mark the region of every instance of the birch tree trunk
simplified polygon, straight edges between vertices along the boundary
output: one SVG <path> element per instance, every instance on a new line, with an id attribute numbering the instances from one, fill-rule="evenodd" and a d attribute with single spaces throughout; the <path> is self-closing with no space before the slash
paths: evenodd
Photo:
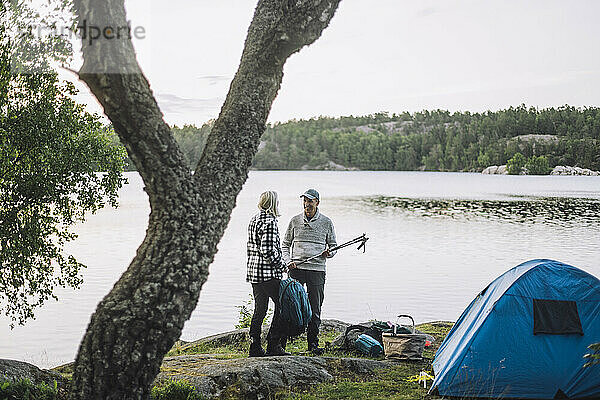
<path id="1" fill-rule="evenodd" d="M 208 276 L 208 267 L 213 259 L 256 151 L 273 101 L 281 84 L 284 63 L 290 55 L 317 40 L 333 16 L 341 0 L 259 0 L 249 29 L 240 64 L 219 117 L 213 127 L 195 173 L 191 174 L 154 98 L 148 83 L 137 63 L 131 41 L 108 38 L 127 24 L 123 0 L 75 0 L 75 7 L 82 35 L 84 63 L 79 75 L 100 102 L 143 179 L 151 208 L 146 236 L 131 264 L 107 296 L 101 301 L 92 317 L 78 352 L 70 395 L 71 399 L 147 399 L 164 356 L 180 336 L 184 323 L 195 309 L 201 288 Z M 93 40 L 92 27 L 99 28 L 102 36 Z"/>

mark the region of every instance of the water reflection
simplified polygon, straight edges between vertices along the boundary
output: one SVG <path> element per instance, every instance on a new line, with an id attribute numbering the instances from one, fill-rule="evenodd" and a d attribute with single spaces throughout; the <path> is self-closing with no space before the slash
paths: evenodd
<path id="1" fill-rule="evenodd" d="M 366 207 L 376 212 L 387 212 L 402 213 L 408 218 L 449 218 L 469 221 L 482 219 L 524 224 L 539 223 L 558 225 L 598 226 L 600 222 L 600 200 L 579 198 L 536 197 L 526 198 L 520 197 L 514 200 L 480 200 L 426 199 L 379 196 L 375 197 L 367 197 L 360 200 Z"/>

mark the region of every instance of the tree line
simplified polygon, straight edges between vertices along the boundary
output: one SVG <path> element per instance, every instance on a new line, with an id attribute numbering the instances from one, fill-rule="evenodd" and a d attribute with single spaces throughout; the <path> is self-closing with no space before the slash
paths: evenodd
<path id="1" fill-rule="evenodd" d="M 330 160 L 343 166 L 369 170 L 480 171 L 490 165 L 504 165 L 519 152 L 527 159 L 544 156 L 548 161 L 549 166 L 568 165 L 600 170 L 600 109 L 595 107 L 581 109 L 566 105 L 558 108 L 539 109 L 522 105 L 498 111 L 481 113 L 459 112 L 452 113 L 441 110 L 396 114 L 380 113 L 364 117 L 349 117 L 335 118 L 321 117 L 304 121 L 291 121 L 267 127 L 261 147 L 254 160 L 254 167 L 260 169 L 286 169 L 317 168 Z"/>
<path id="2" fill-rule="evenodd" d="M 491 165 L 505 165 L 516 156 L 516 160 L 524 157 L 523 165 L 543 162 L 548 168 L 535 169 L 546 173 L 558 164 L 600 170 L 600 108 L 593 107 L 579 108 L 566 105 L 561 107 L 541 109 L 521 105 L 503 110 L 478 113 L 437 110 L 412 113 L 391 114 L 383 112 L 365 116 L 323 117 L 267 125 L 252 165 L 254 169 L 296 170 L 326 168 L 329 161 L 351 168 L 372 170 L 480 171 Z M 193 125 L 173 126 L 172 132 L 191 166 L 197 164 L 212 126 L 212 121 L 198 127 Z"/>

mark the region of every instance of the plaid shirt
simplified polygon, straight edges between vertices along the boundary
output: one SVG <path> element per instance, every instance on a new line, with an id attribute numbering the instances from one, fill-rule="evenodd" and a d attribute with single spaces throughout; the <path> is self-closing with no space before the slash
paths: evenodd
<path id="1" fill-rule="evenodd" d="M 248 228 L 247 257 L 247 282 L 256 283 L 264 282 L 274 278 L 282 279 L 285 268 L 282 263 L 282 257 L 279 233 L 276 218 L 262 210 L 251 219 Z"/>

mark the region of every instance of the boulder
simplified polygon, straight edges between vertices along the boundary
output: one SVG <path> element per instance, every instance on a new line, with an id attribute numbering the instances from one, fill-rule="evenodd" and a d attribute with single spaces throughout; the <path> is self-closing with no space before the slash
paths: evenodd
<path id="1" fill-rule="evenodd" d="M 24 362 L 14 360 L 0 359 L 0 380 L 16 381 L 22 379 L 27 379 L 36 384 L 43 382 L 47 383 L 51 383 L 55 380 L 60 383 L 63 379 L 61 375 L 55 372 L 46 370 L 42 370 L 31 364 Z"/>
<path id="2" fill-rule="evenodd" d="M 564 166 L 556 166 L 550 174 L 553 175 L 575 175 L 596 176 L 600 175 L 600 172 L 582 168 L 578 167 Z M 490 166 L 486 168 L 482 171 L 482 174 L 508 174 L 507 165 L 502 165 L 500 166 Z M 528 173 L 527 169 L 523 168 L 521 175 L 527 175 Z"/>
<path id="3" fill-rule="evenodd" d="M 358 171 L 359 169 L 355 167 L 347 167 L 343 165 L 339 164 L 336 163 L 332 161 L 329 161 L 321 166 L 320 165 L 320 169 L 326 170 L 341 171 Z"/>
<path id="4" fill-rule="evenodd" d="M 343 165 L 334 162 L 330 160 L 322 164 L 314 166 L 310 166 L 307 164 L 304 165 L 299 169 L 304 170 L 320 170 L 341 171 L 358 171 L 360 168 L 352 167 L 347 167 Z"/>
<path id="5" fill-rule="evenodd" d="M 323 331 L 335 331 L 339 333 L 341 333 L 345 332 L 346 328 L 352 324 L 346 322 L 334 319 L 325 319 L 321 321 L 320 330 Z"/>
<path id="6" fill-rule="evenodd" d="M 482 171 L 482 174 L 507 174 L 507 166 L 505 165 L 497 166 L 493 165 L 486 168 Z"/>
<path id="7" fill-rule="evenodd" d="M 9 381 L 13 382 L 25 379 L 29 380 L 32 384 L 37 385 L 43 383 L 53 386 L 55 380 L 59 390 L 59 396 L 65 396 L 68 385 L 68 380 L 55 371 L 43 370 L 29 363 L 19 361 L 4 359 L 0 359 L 0 382 L 5 381 Z"/>
<path id="8" fill-rule="evenodd" d="M 244 328 L 213 335 L 190 342 L 178 341 L 175 346 L 182 351 L 201 345 L 213 347 L 218 347 L 237 344 L 249 341 L 249 328 Z M 349 323 L 333 319 L 323 319 L 320 327 L 321 331 L 335 331 L 339 333 L 345 332 L 346 327 L 350 325 Z M 262 331 L 262 338 L 265 342 L 269 326 L 263 326 Z"/>
<path id="9" fill-rule="evenodd" d="M 490 166 L 486 168 L 482 171 L 482 174 L 496 174 L 497 169 L 498 171 L 498 166 L 497 166 L 493 165 L 495 166 Z"/>
<path id="10" fill-rule="evenodd" d="M 561 165 L 555 167 L 550 174 L 553 175 L 574 175 L 595 176 L 599 176 L 600 172 L 578 167 L 566 166 L 559 166 Z"/>
<path id="11" fill-rule="evenodd" d="M 234 330 L 205 337 L 192 342 L 180 341 L 174 345 L 183 351 L 202 344 L 211 346 L 212 347 L 217 347 L 229 345 L 234 345 L 245 341 L 249 341 L 249 328 L 244 328 L 242 329 Z M 266 337 L 266 332 L 268 331 L 268 327 L 263 327 L 262 337 Z"/>
<path id="12" fill-rule="evenodd" d="M 160 384 L 170 380 L 185 380 L 195 387 L 198 392 L 205 398 L 233 397 L 248 399 L 264 399 L 272 397 L 274 392 L 291 388 L 300 388 L 334 380 L 336 375 L 342 373 L 350 373 L 368 376 L 378 369 L 395 365 L 393 361 L 384 361 L 356 358 L 340 358 L 296 356 L 228 359 L 216 359 L 209 355 L 186 355 L 165 358 L 155 384 Z"/>
<path id="13" fill-rule="evenodd" d="M 184 380 L 192 384 L 204 398 L 231 397 L 249 399 L 261 399 L 270 398 L 275 391 L 308 386 L 334 380 L 337 374 L 351 373 L 367 377 L 377 369 L 396 365 L 393 361 L 356 358 L 343 358 L 299 356 L 227 359 L 223 354 L 196 354 L 165 357 L 155 384 L 160 384 L 170 380 Z M 248 328 L 205 337 L 190 343 L 180 342 L 178 347 L 183 350 L 200 345 L 211 347 L 217 347 L 225 345 L 235 345 L 248 340 Z M 350 324 L 339 320 L 327 319 L 321 321 L 321 332 L 332 331 L 342 335 Z M 263 340 L 266 336 L 268 327 L 263 327 Z"/>

